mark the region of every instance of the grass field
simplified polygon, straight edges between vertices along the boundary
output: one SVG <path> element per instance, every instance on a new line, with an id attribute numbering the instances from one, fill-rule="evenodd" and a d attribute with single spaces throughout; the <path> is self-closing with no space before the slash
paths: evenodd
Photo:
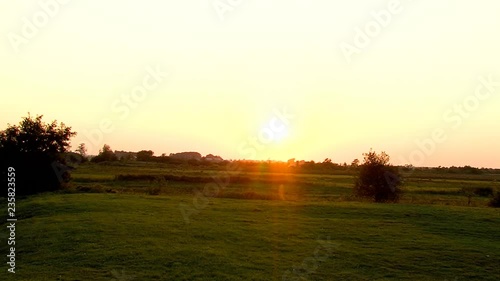
<path id="1" fill-rule="evenodd" d="M 194 189 L 202 190 L 207 183 L 214 182 L 214 178 L 224 178 L 228 183 L 225 189 L 225 193 L 233 193 L 252 192 L 273 197 L 282 187 L 286 200 L 315 201 L 349 201 L 354 181 L 354 173 L 350 172 L 343 174 L 295 174 L 260 172 L 228 172 L 223 169 L 211 169 L 153 163 L 143 163 L 139 162 L 130 164 L 100 165 L 82 165 L 73 174 L 74 186 L 110 188 L 118 192 L 135 193 L 144 194 L 148 188 L 156 184 L 150 180 L 117 180 L 116 175 L 135 175 L 162 176 L 166 175 L 192 177 L 194 181 L 168 181 L 160 184 L 161 193 L 165 195 L 192 194 Z M 469 199 L 461 190 L 465 188 L 489 188 L 500 190 L 500 174 L 474 175 L 450 174 L 435 174 L 423 172 L 413 172 L 405 175 L 404 194 L 401 200 L 402 203 L 418 204 L 434 204 L 464 206 L 486 206 L 489 201 L 489 197 L 473 196 L 469 205 Z M 250 180 L 242 182 L 241 178 Z"/>
<path id="2" fill-rule="evenodd" d="M 155 164 L 142 164 L 115 166 L 89 164 L 81 166 L 73 172 L 73 187 L 96 193 L 61 193 L 37 195 L 17 201 L 16 274 L 14 280 L 320 280 L 500 280 L 500 210 L 486 207 L 487 197 L 473 197 L 471 206 L 467 206 L 467 197 L 459 192 L 462 187 L 494 186 L 496 182 L 479 178 L 438 178 L 413 176 L 407 180 L 405 187 L 406 194 L 400 204 L 378 204 L 356 200 L 349 195 L 353 179 L 351 175 L 320 175 L 248 174 L 233 175 L 224 191 L 201 197 L 194 190 L 202 191 L 207 182 L 188 182 L 193 178 L 209 179 L 221 172 L 216 170 L 175 169 Z M 186 176 L 185 181 L 116 180 L 118 175 L 167 175 Z M 247 200 L 244 194 L 258 194 L 269 200 Z M 183 215 L 181 205 L 192 211 L 187 222 Z M 159 189 L 159 195 L 149 195 L 151 186 Z M 4 241 L 0 246 L 1 253 L 9 253 Z"/>

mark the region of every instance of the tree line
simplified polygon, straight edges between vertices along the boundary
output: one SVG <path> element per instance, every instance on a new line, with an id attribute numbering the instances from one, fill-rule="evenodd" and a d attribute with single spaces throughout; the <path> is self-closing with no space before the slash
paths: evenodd
<path id="1" fill-rule="evenodd" d="M 4 130 L 0 132 L 0 167 L 2 171 L 2 180 L 6 185 L 6 174 L 10 167 L 15 168 L 16 178 L 16 195 L 27 195 L 36 193 L 61 189 L 70 181 L 71 162 L 87 162 L 89 158 L 84 144 L 80 144 L 74 152 L 70 152 L 70 139 L 76 135 L 71 128 L 62 123 L 55 121 L 48 123 L 42 121 L 43 115 L 33 117 L 29 115 L 20 121 L 19 125 L 10 125 Z M 391 165 L 389 155 L 384 152 L 378 153 L 371 150 L 364 154 L 363 162 L 357 159 L 353 160 L 349 165 L 333 163 L 331 159 L 327 158 L 322 162 L 289 160 L 285 162 L 275 161 L 265 161 L 231 160 L 244 170 L 266 172 L 325 173 L 337 171 L 350 171 L 356 175 L 353 191 L 356 196 L 369 198 L 376 202 L 397 202 L 401 196 L 403 181 L 402 171 L 416 169 L 410 166 L 400 167 Z M 230 162 L 212 154 L 202 157 L 198 152 L 187 152 L 167 155 L 155 156 L 153 150 L 143 150 L 133 154 L 133 159 L 120 159 L 109 145 L 104 145 L 97 156 L 91 158 L 91 162 L 139 161 L 160 162 L 177 164 L 204 165 L 225 165 Z M 480 169 L 469 166 L 445 168 L 443 167 L 429 168 L 439 172 L 481 174 L 487 169 Z M 500 205 L 500 191 L 492 201 L 492 205 L 496 206 Z"/>

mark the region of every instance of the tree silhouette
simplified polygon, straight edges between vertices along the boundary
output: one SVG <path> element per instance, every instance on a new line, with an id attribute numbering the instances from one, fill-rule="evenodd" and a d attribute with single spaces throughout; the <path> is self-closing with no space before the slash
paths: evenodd
<path id="1" fill-rule="evenodd" d="M 389 201 L 396 202 L 398 201 L 401 193 L 400 187 L 402 183 L 402 178 L 397 169 L 397 168 L 389 164 L 390 157 L 384 151 L 379 154 L 371 150 L 369 152 L 364 154 L 364 160 L 363 164 L 359 166 L 359 174 L 355 182 L 354 191 L 355 195 L 360 197 L 371 198 L 376 202 L 385 202 Z"/>
<path id="2" fill-rule="evenodd" d="M 57 124 L 56 120 L 51 123 L 46 123 L 42 122 L 43 114 L 34 118 L 29 115 L 24 117 L 18 125 L 9 125 L 4 131 L 0 131 L 0 163 L 3 174 L 10 167 L 14 168 L 16 176 L 15 180 L 16 194 L 21 195 L 26 195 L 39 192 L 56 190 L 62 187 L 64 183 L 68 182 L 70 177 L 69 173 L 69 169 L 65 164 L 63 153 L 67 152 L 70 146 L 69 141 L 76 133 L 71 131 L 71 127 L 67 127 L 64 123 Z M 3 175 L 2 179 L 7 178 Z"/>
<path id="3" fill-rule="evenodd" d="M 137 153 L 137 160 L 140 161 L 149 161 L 153 158 L 154 152 L 150 150 L 142 150 Z"/>
<path id="4" fill-rule="evenodd" d="M 87 149 L 84 143 L 80 143 L 77 149 L 76 148 L 76 152 L 81 155 L 83 159 L 86 159 L 87 157 Z"/>
<path id="5" fill-rule="evenodd" d="M 113 161 L 117 161 L 119 159 L 118 158 L 109 145 L 105 144 L 104 144 L 103 148 L 100 151 L 98 155 L 91 159 L 93 160 L 90 161 L 95 162 Z"/>

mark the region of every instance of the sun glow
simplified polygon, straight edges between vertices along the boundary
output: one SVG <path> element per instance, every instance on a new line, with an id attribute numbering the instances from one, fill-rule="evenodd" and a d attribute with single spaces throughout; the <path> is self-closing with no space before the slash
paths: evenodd
<path id="1" fill-rule="evenodd" d="M 208 1 L 153 1 L 147 5 L 134 1 L 89 1 L 61 4 L 53 18 L 35 1 L 3 1 L 0 5 L 0 32 L 22 45 L 12 45 L 8 39 L 1 45 L 0 92 L 10 96 L 0 104 L 0 126 L 15 122 L 28 112 L 45 115 L 48 120 L 58 119 L 71 126 L 78 134 L 72 141 L 73 147 L 86 142 L 90 154 L 97 154 L 105 143 L 115 150 L 137 151 L 150 148 L 157 155 L 188 151 L 219 155 L 225 159 L 269 159 L 286 160 L 292 158 L 320 161 L 328 157 L 335 162 L 350 162 L 371 147 L 391 153 L 396 164 L 404 164 L 418 147 L 415 143 L 424 141 L 435 129 L 442 128 L 449 132 L 446 144 L 437 147 L 422 165 L 435 166 L 467 165 L 497 167 L 500 153 L 495 142 L 500 133 L 494 129 L 499 116 L 500 99 L 498 93 L 500 39 L 496 35 L 500 20 L 497 14 L 500 2 L 491 0 L 478 3 L 472 1 L 444 0 L 429 9 L 426 3 L 405 3 L 404 9 L 376 36 L 366 35 L 366 27 L 378 22 L 370 15 L 388 7 L 385 3 L 361 8 L 359 1 L 315 1 L 306 7 L 283 2 L 263 9 L 251 1 L 225 14 L 225 21 L 221 21 Z M 491 77 L 491 97 L 473 111 L 442 116 L 472 95 L 479 84 L 477 77 Z M 357 48 L 349 64 L 340 46 L 343 41 Z M 44 13 L 50 22 L 40 26 Z M 463 21 L 465 14 L 472 20 Z"/>

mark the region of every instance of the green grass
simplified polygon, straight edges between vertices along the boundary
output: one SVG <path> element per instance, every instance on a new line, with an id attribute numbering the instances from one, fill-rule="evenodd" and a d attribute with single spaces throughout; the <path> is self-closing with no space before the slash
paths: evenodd
<path id="1" fill-rule="evenodd" d="M 500 280 L 500 209 L 487 208 L 488 197 L 473 196 L 470 206 L 462 188 L 500 187 L 495 175 L 470 175 L 414 174 L 405 180 L 404 195 L 399 204 L 376 204 L 356 199 L 351 195 L 354 179 L 352 173 L 343 175 L 232 172 L 227 185 L 212 197 L 205 198 L 195 197 L 195 191 L 203 192 L 207 183 L 224 174 L 224 169 L 136 162 L 108 165 L 83 164 L 74 171 L 70 191 L 28 197 L 17 201 L 16 256 L 16 275 L 8 277 L 16 280 L 326 280 Z M 116 175 L 153 175 L 152 180 L 122 180 Z M 176 179 L 182 175 L 188 180 L 155 180 L 164 174 Z M 181 211 L 181 203 L 185 211 L 194 210 L 187 223 Z M 6 241 L 2 239 L 0 253 L 8 254 Z M 153 190 L 159 190 L 160 196 L 147 195 Z M 96 193 L 80 193 L 76 190 L 89 190 Z M 204 182 L 190 182 L 194 177 Z M 4 222 L 0 227 L 7 229 Z"/>
<path id="2" fill-rule="evenodd" d="M 17 273 L 12 280 L 281 280 L 284 273 L 295 268 L 310 280 L 497 280 L 500 276 L 500 216 L 500 210 L 489 208 L 474 208 L 443 206 L 341 202 L 236 200 L 221 198 L 210 198 L 210 204 L 191 217 L 189 225 L 185 222 L 179 209 L 179 203 L 192 204 L 192 196 L 149 196 L 122 194 L 46 194 L 26 199 L 18 203 L 17 244 Z M 320 247 L 318 241 L 331 244 L 327 251 Z M 302 267 L 303 261 L 309 262 L 309 272 Z M 2 243 L 0 252 L 7 253 L 6 243 Z M 322 261 L 314 258 L 316 249 L 318 256 L 325 257 Z"/>
<path id="3" fill-rule="evenodd" d="M 281 198 L 276 194 L 282 187 L 288 200 L 325 201 L 350 201 L 354 180 L 354 176 L 350 174 L 288 174 L 284 173 L 230 172 L 231 177 L 224 193 L 232 196 L 237 193 L 257 193 L 260 197 Z M 84 164 L 73 172 L 73 184 L 77 186 L 98 187 L 104 190 L 109 188 L 119 192 L 138 194 L 146 194 L 148 188 L 157 184 L 148 180 L 140 181 L 115 180 L 117 175 L 174 176 L 184 176 L 194 178 L 202 178 L 212 182 L 214 177 L 223 176 L 229 173 L 219 166 L 219 169 L 157 163 L 131 162 L 132 163 L 115 163 L 111 165 Z M 483 175 L 435 174 L 418 172 L 410 175 L 405 181 L 401 203 L 420 204 L 432 204 L 462 206 L 469 206 L 469 198 L 462 192 L 463 188 L 489 187 L 500 190 L 500 181 L 491 180 L 499 176 L 489 174 Z M 161 194 L 167 195 L 192 194 L 194 189 L 202 190 L 207 183 L 169 181 L 161 186 Z M 486 207 L 491 198 L 475 196 L 471 198 L 470 206 Z M 237 180 L 240 177 L 254 180 L 248 183 L 242 183 Z"/>

